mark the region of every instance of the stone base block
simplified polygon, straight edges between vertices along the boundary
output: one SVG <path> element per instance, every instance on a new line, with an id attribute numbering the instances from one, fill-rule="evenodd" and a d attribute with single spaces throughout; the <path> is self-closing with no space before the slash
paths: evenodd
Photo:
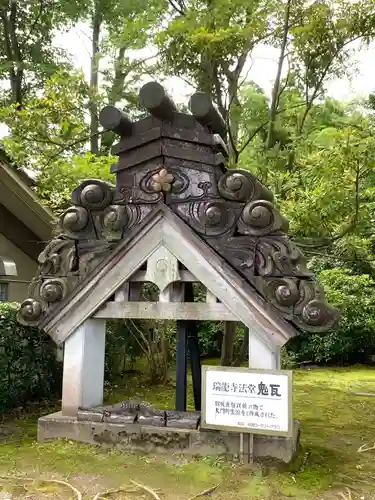
<path id="1" fill-rule="evenodd" d="M 63 416 L 61 411 L 38 419 L 38 441 L 56 438 L 65 438 L 85 443 L 149 453 L 179 453 L 194 456 L 225 456 L 230 459 L 239 455 L 240 438 L 238 433 L 201 429 L 197 430 L 167 427 L 159 427 L 136 424 L 120 424 L 108 422 L 91 422 L 79 420 L 75 417 Z M 298 421 L 294 421 L 293 436 L 289 438 L 281 437 L 254 435 L 253 456 L 255 460 L 274 459 L 286 463 L 291 462 L 298 451 L 300 431 Z M 245 446 L 244 453 L 248 452 L 246 445 L 248 440 L 244 437 Z"/>

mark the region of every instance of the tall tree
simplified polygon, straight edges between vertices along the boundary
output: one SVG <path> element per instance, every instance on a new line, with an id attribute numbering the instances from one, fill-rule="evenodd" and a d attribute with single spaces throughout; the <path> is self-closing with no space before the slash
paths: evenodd
<path id="1" fill-rule="evenodd" d="M 308 255 L 321 254 L 330 255 L 336 259 L 370 261 L 372 252 L 373 240 L 372 206 L 375 200 L 373 186 L 375 179 L 375 114 L 369 110 L 364 113 L 362 103 L 345 104 L 331 99 L 326 99 L 323 103 L 312 106 L 304 127 L 304 134 L 293 141 L 291 145 L 283 149 L 279 146 L 266 154 L 260 137 L 246 148 L 240 160 L 242 165 L 256 172 L 263 182 L 273 190 L 284 214 L 291 220 L 290 231 Z M 276 128 L 291 134 L 299 119 L 299 108 L 278 115 Z M 289 157 L 290 146 L 295 152 L 296 164 L 293 170 L 285 171 L 285 163 Z"/>
<path id="2" fill-rule="evenodd" d="M 157 37 L 156 42 L 163 51 L 162 59 L 165 71 L 187 79 L 200 89 L 211 94 L 225 120 L 230 124 L 230 144 L 232 161 L 236 162 L 238 158 L 236 146 L 238 131 L 238 124 L 235 119 L 237 115 L 235 110 L 239 105 L 239 90 L 242 78 L 253 49 L 261 43 L 273 39 L 275 15 L 279 8 L 279 2 L 260 0 L 247 1 L 241 0 L 194 0 L 189 2 L 178 4 L 171 2 L 173 6 L 172 19 L 167 26 Z"/>
<path id="3" fill-rule="evenodd" d="M 2 104 L 14 103 L 21 109 L 26 95 L 35 88 L 41 88 L 45 80 L 61 65 L 67 65 L 68 61 L 63 52 L 52 45 L 53 37 L 57 30 L 68 25 L 72 21 L 76 20 L 79 12 L 79 0 L 57 2 L 56 0 L 25 0 L 21 1 L 11 0 L 0 0 L 0 38 L 2 42 L 0 46 L 0 78 L 3 82 L 5 88 L 0 94 Z"/>
<path id="4" fill-rule="evenodd" d="M 129 0 L 93 0 L 88 3 L 86 14 L 90 24 L 92 45 L 91 56 L 90 83 L 90 128 L 91 132 L 90 149 L 93 154 L 99 153 L 101 149 L 99 138 L 99 124 L 98 119 L 100 104 L 106 102 L 113 104 L 126 100 L 134 103 L 135 97 L 134 89 L 129 88 L 130 83 L 134 84 L 140 77 L 145 69 L 142 58 L 135 57 L 131 58 L 131 54 L 144 48 L 163 15 L 165 7 L 164 0 L 140 0 L 136 2 Z M 104 152 L 107 152 L 113 140 L 113 135 L 106 133 L 103 143 Z"/>
<path id="5" fill-rule="evenodd" d="M 373 35 L 375 7 L 371 0 L 359 0 L 355 2 L 334 2 L 330 0 L 316 0 L 308 5 L 300 0 L 286 0 L 282 2 L 212 0 L 194 0 L 187 2 L 171 2 L 173 8 L 172 19 L 155 40 L 164 50 L 162 60 L 167 71 L 187 79 L 197 87 L 210 93 L 230 127 L 231 163 L 237 163 L 239 158 L 238 139 L 239 124 L 237 108 L 241 107 L 239 90 L 245 81 L 254 49 L 266 43 L 281 48 L 276 72 L 269 114 L 269 123 L 266 145 L 269 149 L 275 142 L 273 135 L 275 118 L 279 112 L 282 94 L 288 86 L 303 86 L 305 104 L 301 113 L 297 131 L 301 131 L 313 103 L 321 96 L 328 79 L 346 71 L 350 44 L 355 39 L 369 40 Z M 288 75 L 283 79 L 283 72 Z"/>

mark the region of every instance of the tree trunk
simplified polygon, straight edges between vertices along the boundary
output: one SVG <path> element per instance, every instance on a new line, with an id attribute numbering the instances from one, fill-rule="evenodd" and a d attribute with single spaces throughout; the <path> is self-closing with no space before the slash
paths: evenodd
<path id="1" fill-rule="evenodd" d="M 97 102 L 96 101 L 98 90 L 99 64 L 98 58 L 99 50 L 100 34 L 102 19 L 101 15 L 99 11 L 98 4 L 96 4 L 92 19 L 92 53 L 91 62 L 90 85 L 90 95 L 91 93 L 90 102 L 90 152 L 94 154 L 99 154 L 99 141 L 98 134 L 99 126 Z"/>
<path id="2" fill-rule="evenodd" d="M 236 332 L 237 323 L 232 321 L 225 321 L 224 324 L 224 332 L 222 344 L 221 357 L 221 366 L 231 366 L 233 361 L 233 348 L 234 340 Z"/>
<path id="3" fill-rule="evenodd" d="M 17 109 L 21 110 L 23 105 L 22 84 L 24 74 L 22 57 L 17 37 L 17 3 L 15 0 L 11 0 L 10 5 L 7 6 L 0 10 L 0 16 L 3 27 L 4 38 L 3 42 L 5 46 L 6 58 L 9 65 L 9 80 L 11 89 L 12 103 L 17 105 Z M 10 10 L 9 17 L 7 10 L 10 6 Z"/>
<path id="4" fill-rule="evenodd" d="M 230 136 L 229 139 L 228 144 L 230 160 L 231 165 L 235 165 L 238 163 L 239 155 L 237 148 L 238 137 L 239 131 L 239 121 L 236 116 L 236 110 L 240 105 L 238 97 L 238 82 L 232 82 L 229 87 L 229 118 L 228 122 L 229 128 L 228 132 Z"/>
<path id="5" fill-rule="evenodd" d="M 240 84 L 239 83 L 240 77 L 246 62 L 248 56 L 252 48 L 252 37 L 250 37 L 246 43 L 243 51 L 239 57 L 234 71 L 230 69 L 227 63 L 223 63 L 223 70 L 227 80 L 228 86 L 228 95 L 229 101 L 227 107 L 226 119 L 228 130 L 228 134 L 229 138 L 228 142 L 230 161 L 229 159 L 231 165 L 237 165 L 239 157 L 239 152 L 237 148 L 238 135 L 239 131 L 239 123 L 238 119 L 235 119 L 235 109 L 241 106 L 238 94 Z"/>
<path id="6" fill-rule="evenodd" d="M 124 86 L 125 78 L 126 74 L 123 67 L 125 53 L 126 51 L 126 47 L 120 47 L 117 54 L 115 64 L 114 80 L 111 89 L 109 93 L 109 97 L 108 102 L 113 105 L 120 99 L 121 99 L 122 93 Z"/>
<path id="7" fill-rule="evenodd" d="M 121 99 L 125 80 L 126 74 L 124 70 L 123 65 L 126 49 L 125 47 L 121 47 L 118 51 L 115 63 L 115 69 L 113 83 L 108 95 L 108 104 L 115 105 L 117 101 Z M 101 138 L 101 145 L 100 149 L 102 154 L 105 154 L 109 152 L 115 139 L 115 134 L 110 131 L 106 131 Z"/>
<path id="8" fill-rule="evenodd" d="M 277 70 L 276 76 L 272 92 L 272 97 L 270 109 L 269 118 L 268 132 L 266 144 L 266 150 L 271 149 L 274 145 L 274 129 L 277 111 L 280 95 L 280 87 L 281 77 L 285 56 L 288 39 L 289 25 L 291 5 L 291 0 L 288 0 L 285 10 L 283 30 L 283 36 L 280 53 Z"/>
<path id="9" fill-rule="evenodd" d="M 234 361 L 231 366 L 240 366 L 244 361 L 249 350 L 249 331 L 248 327 L 244 327 L 244 334 L 242 343 L 240 351 L 238 356 Z"/>

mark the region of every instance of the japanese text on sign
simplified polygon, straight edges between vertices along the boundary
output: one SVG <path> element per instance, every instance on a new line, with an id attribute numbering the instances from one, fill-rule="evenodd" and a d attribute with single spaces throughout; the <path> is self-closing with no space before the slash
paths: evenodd
<path id="1" fill-rule="evenodd" d="M 206 427 L 239 430 L 243 432 L 274 433 L 285 435 L 289 433 L 291 416 L 290 411 L 290 401 L 291 377 L 290 372 L 269 372 L 265 370 L 237 369 L 223 369 L 219 367 L 203 367 L 204 387 L 204 392 L 202 396 L 204 412 L 202 416 L 202 427 Z"/>

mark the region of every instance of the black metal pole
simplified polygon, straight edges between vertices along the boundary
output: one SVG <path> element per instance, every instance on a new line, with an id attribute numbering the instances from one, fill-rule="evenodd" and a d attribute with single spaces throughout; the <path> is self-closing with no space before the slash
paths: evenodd
<path id="1" fill-rule="evenodd" d="M 190 321 L 191 325 L 189 325 L 188 336 L 188 345 L 192 375 L 193 386 L 193 390 L 195 406 L 196 411 L 201 411 L 201 369 L 200 354 L 198 337 L 197 326 L 197 321 Z"/>
<path id="2" fill-rule="evenodd" d="M 176 410 L 181 411 L 186 411 L 187 389 L 187 348 L 189 349 L 190 361 L 192 373 L 193 389 L 195 407 L 196 411 L 201 411 L 201 369 L 197 322 L 194 320 L 177 320 L 176 325 Z M 193 287 L 192 283 L 185 283 L 184 298 L 185 302 L 194 302 L 194 297 Z"/>
<path id="3" fill-rule="evenodd" d="M 196 412 L 201 410 L 201 369 L 200 354 L 198 334 L 198 321 L 187 321 L 187 338 L 190 360 L 192 375 L 193 389 L 195 408 Z M 194 292 L 192 283 L 185 283 L 185 302 L 194 302 Z"/>
<path id="4" fill-rule="evenodd" d="M 183 320 L 177 320 L 176 323 L 176 394 L 176 403 L 175 408 L 179 411 L 186 411 L 187 379 L 187 322 Z"/>

